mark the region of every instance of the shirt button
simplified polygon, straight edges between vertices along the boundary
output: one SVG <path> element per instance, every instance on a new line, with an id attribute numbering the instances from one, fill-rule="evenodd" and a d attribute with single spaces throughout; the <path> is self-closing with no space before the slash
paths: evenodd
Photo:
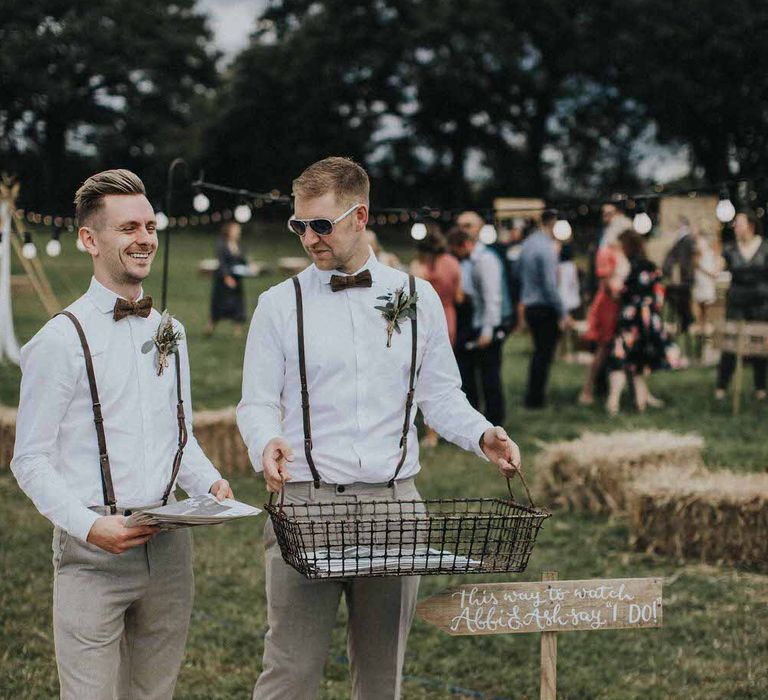
<path id="1" fill-rule="evenodd" d="M 344 493 L 345 491 L 345 486 L 343 485 L 337 485 L 336 490 L 337 493 Z"/>

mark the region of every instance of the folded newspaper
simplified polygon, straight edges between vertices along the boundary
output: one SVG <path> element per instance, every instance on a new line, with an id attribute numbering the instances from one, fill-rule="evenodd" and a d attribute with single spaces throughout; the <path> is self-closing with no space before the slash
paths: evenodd
<path id="1" fill-rule="evenodd" d="M 362 546 L 358 547 L 352 546 L 344 549 L 338 548 L 322 548 L 307 553 L 308 563 L 318 571 L 331 574 L 371 573 L 389 571 L 406 571 L 412 569 L 428 569 L 446 567 L 451 569 L 464 568 L 468 570 L 481 566 L 479 561 L 447 551 L 422 546 L 389 548 Z"/>
<path id="2" fill-rule="evenodd" d="M 211 494 L 204 494 L 163 506 L 154 507 L 134 512 L 127 518 L 125 523 L 126 527 L 147 526 L 156 526 L 163 530 L 169 530 L 184 527 L 218 524 L 228 522 L 241 518 L 259 514 L 262 510 L 232 499 L 219 500 Z"/>

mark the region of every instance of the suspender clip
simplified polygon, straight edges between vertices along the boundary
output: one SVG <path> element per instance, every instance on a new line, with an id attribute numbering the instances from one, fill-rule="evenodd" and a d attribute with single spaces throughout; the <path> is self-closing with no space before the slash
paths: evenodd
<path id="1" fill-rule="evenodd" d="M 313 445 L 312 440 L 309 436 L 304 439 L 304 445 L 306 450 L 312 450 Z"/>

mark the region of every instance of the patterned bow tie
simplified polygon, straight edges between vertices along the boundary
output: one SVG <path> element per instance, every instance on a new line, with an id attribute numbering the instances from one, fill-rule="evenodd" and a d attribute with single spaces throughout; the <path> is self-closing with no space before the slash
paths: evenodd
<path id="1" fill-rule="evenodd" d="M 152 298 L 148 296 L 136 302 L 130 302 L 121 298 L 117 299 L 114 307 L 113 316 L 114 321 L 118 321 L 130 315 L 135 315 L 144 318 L 148 317 L 152 308 Z"/>
<path id="2" fill-rule="evenodd" d="M 335 292 L 356 287 L 365 287 L 370 288 L 372 285 L 372 276 L 369 270 L 365 270 L 356 275 L 332 275 L 330 281 L 332 291 Z"/>

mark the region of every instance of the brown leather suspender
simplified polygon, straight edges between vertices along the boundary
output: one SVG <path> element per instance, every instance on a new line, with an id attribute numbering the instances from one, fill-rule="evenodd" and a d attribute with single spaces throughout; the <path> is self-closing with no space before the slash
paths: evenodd
<path id="1" fill-rule="evenodd" d="M 292 279 L 295 290 L 297 314 L 297 329 L 299 370 L 301 385 L 301 393 L 305 454 L 309 468 L 312 474 L 315 487 L 320 487 L 320 477 L 313 460 L 311 452 L 312 444 L 309 397 L 307 378 L 304 339 L 304 325 L 302 295 L 300 281 L 295 275 Z M 405 461 L 407 453 L 407 440 L 414 397 L 414 389 L 416 373 L 417 347 L 417 319 L 415 314 L 411 321 L 411 358 L 409 378 L 409 389 L 407 394 L 403 430 L 400 441 L 402 452 L 394 474 L 388 483 L 389 487 L 393 485 Z M 409 275 L 409 292 L 412 297 L 415 292 L 415 279 L 413 275 Z"/>
<path id="2" fill-rule="evenodd" d="M 312 446 L 310 411 L 308 387 L 306 369 L 304 339 L 304 329 L 302 296 L 300 283 L 297 276 L 293 276 L 293 282 L 296 296 L 297 316 L 298 355 L 301 386 L 301 398 L 303 422 L 305 456 L 313 478 L 315 489 L 320 487 L 320 477 L 313 460 L 311 452 Z"/>
<path id="3" fill-rule="evenodd" d="M 388 487 L 392 487 L 405 461 L 407 453 L 407 441 L 415 390 L 414 390 L 416 370 L 417 342 L 417 314 L 414 314 L 411 319 L 412 340 L 411 345 L 411 359 L 409 379 L 409 389 L 407 395 L 403 428 L 400 444 L 402 451 L 400 459 L 393 476 L 388 483 Z M 415 292 L 415 279 L 413 275 L 409 275 L 409 293 L 412 299 Z"/>
<path id="4" fill-rule="evenodd" d="M 91 395 L 93 412 L 99 450 L 99 457 L 104 504 L 108 507 L 111 514 L 116 514 L 117 508 L 114 491 L 103 423 L 103 419 L 96 381 L 91 352 L 82 326 L 74 314 L 68 311 L 61 311 L 58 315 L 63 315 L 70 319 L 76 329 L 83 351 L 88 381 Z M 175 354 L 177 397 L 177 414 L 179 429 L 178 448 L 174 458 L 171 479 L 165 491 L 162 504 L 166 504 L 181 465 L 184 447 L 187 441 L 187 434 L 181 387 L 180 357 L 177 350 Z"/>

